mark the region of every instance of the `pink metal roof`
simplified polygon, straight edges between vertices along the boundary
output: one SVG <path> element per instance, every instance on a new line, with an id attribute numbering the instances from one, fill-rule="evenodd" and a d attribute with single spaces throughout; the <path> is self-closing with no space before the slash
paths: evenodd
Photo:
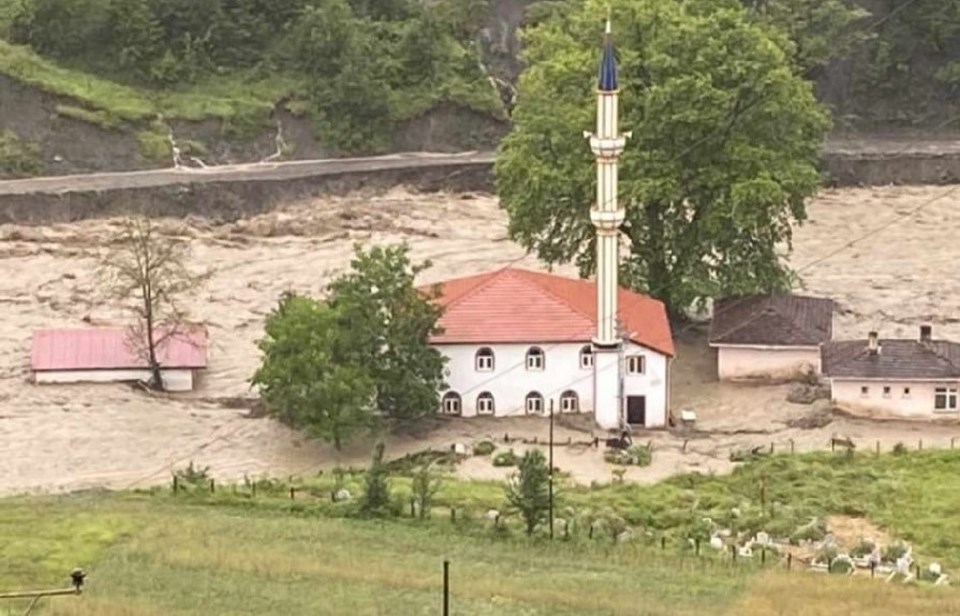
<path id="1" fill-rule="evenodd" d="M 122 328 L 85 328 L 81 329 L 47 329 L 34 331 L 32 342 L 31 369 L 35 371 L 66 370 L 126 369 L 146 368 L 147 364 L 130 349 L 128 340 L 129 330 Z M 198 328 L 188 332 L 179 333 L 163 342 L 158 350 L 160 366 L 171 368 L 206 368 L 207 335 L 205 330 Z"/>

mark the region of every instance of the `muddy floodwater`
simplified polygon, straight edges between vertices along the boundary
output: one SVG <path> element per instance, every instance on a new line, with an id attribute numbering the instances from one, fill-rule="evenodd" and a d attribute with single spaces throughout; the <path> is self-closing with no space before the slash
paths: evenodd
<path id="1" fill-rule="evenodd" d="M 192 316 L 208 322 L 211 339 L 209 367 L 195 393 L 174 396 L 150 395 L 123 385 L 33 386 L 29 381 L 30 335 L 35 328 L 124 323 L 124 312 L 99 294 L 94 274 L 98 252 L 114 223 L 106 220 L 38 227 L 0 226 L 0 437 L 0 492 L 138 486 L 167 481 L 172 469 L 195 460 L 223 479 L 262 474 L 303 474 L 335 464 L 331 450 L 267 419 L 251 419 L 232 399 L 250 396 L 249 379 L 260 360 L 256 346 L 264 319 L 284 290 L 318 294 L 328 280 L 348 266 L 354 242 L 409 242 L 415 259 L 429 258 L 435 265 L 424 274 L 423 283 L 480 272 L 510 263 L 536 268 L 538 263 L 506 238 L 506 220 L 494 197 L 483 195 L 413 195 L 398 189 L 385 195 L 322 199 L 297 203 L 265 215 L 219 226 L 201 219 L 163 220 L 162 230 L 191 242 L 194 266 L 215 271 L 207 286 L 188 303 Z M 921 321 L 933 324 L 935 336 L 960 338 L 960 287 L 954 268 L 960 254 L 960 187 L 892 187 L 826 191 L 809 206 L 809 221 L 795 231 L 793 265 L 801 270 L 806 292 L 834 297 L 843 309 L 836 322 L 838 336 L 863 336 L 872 329 L 884 336 L 914 336 Z M 709 434 L 684 446 L 681 439 L 665 434 L 650 435 L 661 451 L 650 468 L 631 470 L 634 479 L 649 481 L 690 468 L 726 470 L 729 447 L 776 440 L 814 448 L 835 431 L 888 442 L 903 438 L 903 427 L 838 419 L 821 429 L 801 430 L 786 427 L 789 418 L 808 412 L 810 407 L 786 404 L 782 387 L 736 387 L 710 382 L 712 366 L 706 347 L 690 332 L 680 332 L 679 358 L 675 364 L 674 404 L 696 410 Z M 389 449 L 394 454 L 514 430 L 516 434 L 546 435 L 543 421 L 519 419 L 506 421 L 442 422 L 434 431 L 394 437 Z M 610 471 L 597 451 L 567 448 L 558 454 L 558 465 L 582 480 L 609 480 Z M 459 472 L 472 477 L 499 477 L 503 471 L 477 458 L 466 463 Z M 931 442 L 949 441 L 952 428 L 912 425 L 908 431 Z M 363 464 L 369 453 L 368 443 L 359 443 L 342 453 L 344 463 Z M 561 438 L 583 439 L 583 429 L 562 427 Z"/>

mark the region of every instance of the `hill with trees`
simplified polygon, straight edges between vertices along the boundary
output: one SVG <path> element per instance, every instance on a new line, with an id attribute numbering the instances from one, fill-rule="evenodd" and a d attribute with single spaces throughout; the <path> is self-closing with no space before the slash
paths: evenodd
<path id="1" fill-rule="evenodd" d="M 492 147 L 506 132 L 522 65 L 520 30 L 547 20 L 563 20 L 574 0 L 270 0 L 0 0 L 0 177 L 165 166 L 171 162 L 171 133 L 184 155 L 210 162 L 253 161 L 278 153 L 290 158 L 365 154 L 412 149 L 454 150 Z M 740 0 L 750 17 L 785 32 L 793 43 L 795 71 L 814 82 L 819 99 L 832 110 L 835 130 L 952 129 L 960 86 L 960 4 L 938 0 Z"/>

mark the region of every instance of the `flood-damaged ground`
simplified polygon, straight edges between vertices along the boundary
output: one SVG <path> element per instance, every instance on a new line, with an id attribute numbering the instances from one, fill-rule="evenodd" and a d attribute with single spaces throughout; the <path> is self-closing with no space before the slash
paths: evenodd
<path id="1" fill-rule="evenodd" d="M 512 264 L 539 267 L 506 237 L 506 220 L 494 197 L 483 195 L 414 195 L 397 189 L 387 194 L 309 200 L 254 218 L 218 226 L 200 218 L 162 221 L 163 231 L 190 240 L 195 267 L 215 271 L 208 284 L 190 303 L 191 315 L 210 324 L 210 366 L 196 392 L 183 396 L 152 395 L 121 385 L 36 386 L 29 383 L 29 344 L 33 329 L 123 323 L 124 313 L 99 295 L 94 274 L 96 256 L 113 223 L 103 220 L 38 227 L 0 226 L 0 359 L 0 492 L 134 486 L 166 481 L 171 469 L 195 461 L 223 479 L 260 474 L 305 474 L 338 463 L 332 449 L 264 418 L 253 418 L 236 401 L 253 395 L 248 382 L 260 359 L 255 345 L 265 317 L 284 290 L 315 293 L 348 265 L 354 243 L 408 241 L 415 259 L 430 259 L 434 265 L 422 277 L 426 283 Z M 793 265 L 800 270 L 808 292 L 837 298 L 842 311 L 836 322 L 838 336 L 863 336 L 872 329 L 884 336 L 914 336 L 920 322 L 933 323 L 935 336 L 960 339 L 960 286 L 954 275 L 956 226 L 960 220 L 959 187 L 892 187 L 824 192 L 809 208 L 810 220 L 795 232 Z M 822 406 L 786 403 L 789 386 L 749 386 L 716 383 L 713 360 L 700 331 L 680 329 L 672 383 L 672 406 L 697 412 L 697 430 L 688 434 L 652 433 L 633 436 L 655 446 L 652 466 L 628 470 L 627 478 L 650 482 L 684 470 L 726 471 L 731 449 L 759 447 L 801 451 L 826 447 L 832 435 L 848 436 L 862 446 L 889 449 L 898 441 L 912 447 L 949 446 L 960 426 L 822 417 Z M 388 442 L 390 455 L 488 438 L 547 438 L 547 421 L 533 418 L 436 420 L 399 430 Z M 610 467 L 593 447 L 560 445 L 555 452 L 557 465 L 579 481 L 610 480 Z M 589 424 L 564 419 L 557 428 L 557 442 L 590 440 Z M 457 472 L 470 477 L 500 477 L 506 472 L 477 457 L 466 461 Z M 340 463 L 361 466 L 369 457 L 370 443 L 364 440 L 339 455 Z M 820 413 L 813 421 L 795 420 Z"/>

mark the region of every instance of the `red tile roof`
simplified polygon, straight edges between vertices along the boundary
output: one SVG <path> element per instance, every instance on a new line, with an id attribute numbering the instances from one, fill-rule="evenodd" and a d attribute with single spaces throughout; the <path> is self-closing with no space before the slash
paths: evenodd
<path id="1" fill-rule="evenodd" d="M 122 328 L 87 328 L 83 329 L 50 329 L 34 331 L 32 344 L 31 368 L 35 371 L 68 370 L 128 369 L 146 368 L 147 364 L 129 348 L 128 339 L 129 330 Z M 206 368 L 207 336 L 205 330 L 197 329 L 190 332 L 179 333 L 163 342 L 158 350 L 160 366 L 170 368 Z"/>
<path id="2" fill-rule="evenodd" d="M 534 343 L 589 342 L 596 331 L 596 285 L 594 281 L 576 279 L 515 268 L 506 268 L 492 272 L 450 280 L 439 285 L 442 294 L 438 301 L 446 309 L 439 323 L 445 332 L 431 339 L 435 343 Z M 675 355 L 670 325 L 663 302 L 621 288 L 618 297 L 618 315 L 629 339 L 635 343 L 670 356 Z M 421 289 L 428 293 L 432 285 Z"/>

